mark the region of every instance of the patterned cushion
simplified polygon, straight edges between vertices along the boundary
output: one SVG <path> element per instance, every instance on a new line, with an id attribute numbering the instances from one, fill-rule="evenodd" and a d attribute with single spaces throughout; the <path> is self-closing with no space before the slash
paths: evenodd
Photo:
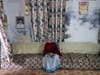
<path id="1" fill-rule="evenodd" d="M 67 54 L 63 54 L 61 58 L 61 64 L 62 62 L 61 68 L 66 69 L 86 69 L 84 70 L 89 69 L 100 69 L 100 62 L 99 64 L 100 60 L 100 56 L 93 54 L 83 54 L 73 53 L 69 53 Z M 14 61 L 15 63 L 20 65 L 24 67 L 24 68 L 28 68 L 41 69 L 42 67 L 42 58 L 43 58 L 42 54 L 16 54 L 18 55 L 14 55 Z"/>

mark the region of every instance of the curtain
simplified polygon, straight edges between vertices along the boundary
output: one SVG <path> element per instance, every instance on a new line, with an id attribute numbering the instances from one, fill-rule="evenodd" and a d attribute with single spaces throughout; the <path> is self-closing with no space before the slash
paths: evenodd
<path id="1" fill-rule="evenodd" d="M 48 11 L 47 13 L 48 7 L 48 1 L 46 0 L 32 0 L 31 4 L 32 2 L 32 23 L 33 35 L 32 39 L 37 42 L 39 42 L 43 41 L 47 38 L 48 32 L 47 34 L 48 30 Z"/>
<path id="2" fill-rule="evenodd" d="M 3 20 L 6 18 L 2 15 L 4 15 L 3 8 L 3 2 L 4 1 L 0 0 L 0 48 L 1 46 L 0 51 L 0 62 L 1 60 L 0 64 L 1 68 L 5 68 L 6 66 L 10 64 L 11 60 L 10 58 L 11 54 L 11 50 L 10 43 L 9 44 L 8 39 L 4 28 L 5 28 L 3 24 Z"/>
<path id="3" fill-rule="evenodd" d="M 0 0 L 0 18 L 1 18 L 3 11 L 3 0 Z"/>
<path id="4" fill-rule="evenodd" d="M 0 18 L 0 36 L 1 48 L 1 52 L 0 50 L 1 54 L 1 60 L 0 58 L 1 62 L 1 68 L 5 68 L 6 66 L 10 64 L 11 60 L 10 58 L 11 54 L 11 50 L 10 45 L 7 38 L 5 31 L 3 28 L 2 20 Z"/>
<path id="5" fill-rule="evenodd" d="M 37 42 L 41 42 L 46 41 L 50 33 L 52 36 L 53 40 L 55 40 L 57 42 L 62 42 L 64 41 L 65 27 L 65 14 L 66 0 L 31 0 L 32 10 L 32 33 L 33 31 L 32 36 L 33 41 Z"/>

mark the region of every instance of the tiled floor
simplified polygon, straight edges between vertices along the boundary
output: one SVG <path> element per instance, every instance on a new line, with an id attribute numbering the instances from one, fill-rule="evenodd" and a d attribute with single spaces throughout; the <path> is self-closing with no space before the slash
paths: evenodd
<path id="1" fill-rule="evenodd" d="M 26 70 L 14 71 L 0 70 L 0 75 L 100 75 L 100 70 L 96 71 L 91 71 L 85 70 L 87 71 L 75 70 L 58 70 L 54 73 L 47 73 L 42 70 Z"/>

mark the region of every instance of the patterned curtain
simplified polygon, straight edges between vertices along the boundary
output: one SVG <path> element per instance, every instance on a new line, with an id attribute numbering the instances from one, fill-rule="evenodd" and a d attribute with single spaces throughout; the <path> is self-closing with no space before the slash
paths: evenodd
<path id="1" fill-rule="evenodd" d="M 48 11 L 47 13 L 48 7 L 48 1 L 46 0 L 32 0 L 31 4 L 32 2 L 32 21 L 33 27 L 32 25 L 33 29 L 33 37 L 32 37 L 34 41 L 39 42 L 43 41 L 47 38 L 48 32 L 47 34 L 48 30 Z"/>
<path id="2" fill-rule="evenodd" d="M 6 18 L 2 16 L 5 14 L 3 12 L 3 2 L 4 1 L 0 0 L 0 46 L 1 44 L 0 48 L 1 46 L 0 51 L 0 62 L 1 60 L 0 64 L 1 68 L 3 68 L 7 67 L 10 63 L 12 59 L 10 59 L 11 54 L 11 50 L 10 45 L 7 38 L 6 33 L 4 28 L 3 21 L 3 20 Z"/>
<path id="3" fill-rule="evenodd" d="M 1 49 L 0 47 L 1 50 L 0 51 L 1 55 L 0 58 L 1 56 L 0 61 L 1 61 L 0 66 L 1 69 L 14 70 L 18 70 L 22 69 L 22 66 L 19 65 L 14 63 L 11 52 L 11 47 L 9 41 L 8 43 L 8 39 L 6 33 L 4 29 L 4 27 L 2 23 L 2 21 L 0 18 L 0 35 Z"/>
<path id="4" fill-rule="evenodd" d="M 3 0 L 0 0 L 0 18 L 1 18 L 3 11 Z"/>
<path id="5" fill-rule="evenodd" d="M 63 42 L 64 41 L 65 27 L 65 13 L 66 1 L 64 0 L 52 0 L 50 1 L 49 10 L 49 14 L 50 12 L 49 17 L 49 25 L 48 23 L 49 27 L 49 32 L 52 33 L 53 37 L 56 42 Z"/>
<path id="6" fill-rule="evenodd" d="M 46 41 L 48 37 L 49 34 L 51 34 L 54 41 L 55 39 L 55 42 L 62 42 L 64 41 L 65 27 L 65 14 L 66 0 L 31 0 L 32 6 L 32 22 L 33 26 L 32 24 L 33 32 L 32 37 L 33 41 L 40 42 Z"/>
<path id="7" fill-rule="evenodd" d="M 3 28 L 3 25 L 1 19 L 0 20 L 0 34 L 1 48 L 1 52 L 0 50 L 1 54 L 1 68 L 5 68 L 6 67 L 10 64 L 11 60 L 10 58 L 11 54 L 11 50 L 10 45 L 7 38 L 5 31 Z"/>

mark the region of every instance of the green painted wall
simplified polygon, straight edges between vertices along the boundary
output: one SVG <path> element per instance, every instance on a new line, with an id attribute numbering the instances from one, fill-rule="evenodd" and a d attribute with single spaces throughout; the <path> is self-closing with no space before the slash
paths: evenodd
<path id="1" fill-rule="evenodd" d="M 91 43 L 60 43 L 60 45 L 59 43 L 60 49 L 62 53 L 84 53 L 95 54 L 99 52 L 100 50 L 100 45 L 99 44 Z M 42 43 L 16 43 L 12 45 L 13 47 L 13 52 L 14 54 L 18 54 L 25 53 L 23 54 L 30 53 L 32 54 L 37 53 L 42 53 L 43 47 L 44 49 L 44 44 Z"/>

